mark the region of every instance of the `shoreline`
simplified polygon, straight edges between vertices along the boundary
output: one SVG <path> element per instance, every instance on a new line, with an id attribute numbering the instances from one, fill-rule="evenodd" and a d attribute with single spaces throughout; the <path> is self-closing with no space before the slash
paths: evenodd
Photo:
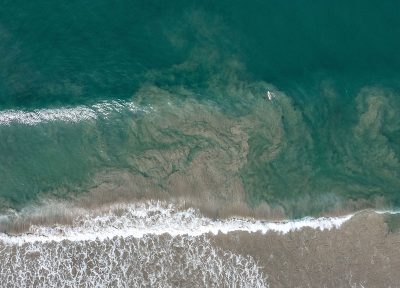
<path id="1" fill-rule="evenodd" d="M 360 287 L 377 287 L 383 283 L 385 288 L 400 282 L 397 271 L 400 266 L 400 253 L 397 246 L 400 241 L 399 225 L 392 232 L 387 217 L 396 217 L 396 223 L 400 223 L 396 210 L 388 211 L 365 209 L 346 216 L 336 217 L 304 218 L 295 220 L 263 221 L 247 217 L 233 217 L 229 219 L 212 219 L 205 216 L 195 208 L 181 209 L 169 203 L 153 202 L 120 205 L 114 205 L 115 210 L 104 211 L 103 215 L 87 215 L 76 219 L 72 226 L 33 227 L 32 232 L 11 236 L 0 233 L 0 250 L 5 252 L 3 260 L 11 259 L 7 267 L 20 267 L 28 279 L 36 279 L 48 271 L 56 271 L 60 273 L 59 263 L 67 263 L 62 273 L 75 280 L 75 274 L 71 274 L 68 263 L 75 263 L 85 267 L 105 260 L 118 259 L 122 266 L 127 265 L 133 269 L 144 269 L 143 275 L 138 272 L 140 281 L 146 279 L 146 266 L 138 267 L 135 261 L 141 261 L 143 255 L 158 255 L 150 259 L 156 263 L 170 263 L 172 272 L 178 258 L 178 265 L 200 265 L 193 269 L 214 275 L 214 271 L 244 273 L 246 281 L 265 284 L 256 287 Z M 45 270 L 34 275 L 28 273 L 41 262 Z M 104 275 L 107 279 L 93 279 L 94 283 L 107 283 L 111 270 L 107 270 Z M 82 277 L 90 277 L 92 270 L 83 268 Z M 233 281 L 224 277 L 209 278 L 213 281 Z M 232 261 L 229 270 L 225 265 L 226 261 Z M 203 267 L 203 263 L 214 263 L 209 267 Z M 156 272 L 154 279 L 162 280 Z M 240 263 L 249 268 L 251 272 L 243 268 Z M 120 260 L 121 255 L 130 260 Z M 76 258 L 74 253 L 78 253 L 80 258 Z M 123 251 L 131 251 L 132 255 Z"/>
<path id="2" fill-rule="evenodd" d="M 185 235 L 195 237 L 208 234 L 212 235 L 236 233 L 237 232 L 260 233 L 264 235 L 270 233 L 286 234 L 290 232 L 299 231 L 309 228 L 321 231 L 325 230 L 338 229 L 345 223 L 350 222 L 359 215 L 368 214 L 382 215 L 387 214 L 397 214 L 397 211 L 383 211 L 368 209 L 358 211 L 350 214 L 331 217 L 327 216 L 319 217 L 305 217 L 298 219 L 284 219 L 276 220 L 266 219 L 262 220 L 250 217 L 236 216 L 218 219 L 213 219 L 205 215 L 198 209 L 180 207 L 176 205 L 158 201 L 120 205 L 116 204 L 95 213 L 88 211 L 84 214 L 78 214 L 85 211 L 70 211 L 77 215 L 70 224 L 36 225 L 31 225 L 28 230 L 19 233 L 7 232 L 0 233 L 0 241 L 4 243 L 17 244 L 22 244 L 26 242 L 81 241 L 109 240 L 115 237 L 131 237 L 140 238 L 146 235 L 160 235 L 167 234 L 173 237 Z"/>

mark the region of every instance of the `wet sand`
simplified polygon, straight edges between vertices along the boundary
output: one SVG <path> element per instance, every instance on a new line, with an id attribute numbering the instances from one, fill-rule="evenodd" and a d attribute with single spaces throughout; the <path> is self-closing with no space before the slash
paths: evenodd
<path id="1" fill-rule="evenodd" d="M 251 255 L 260 265 L 267 276 L 267 280 L 271 287 L 400 287 L 400 232 L 389 232 L 388 226 L 385 222 L 385 216 L 377 214 L 371 211 L 365 211 L 358 214 L 345 223 L 338 229 L 321 231 L 308 228 L 283 235 L 275 233 L 268 233 L 264 235 L 257 233 L 246 233 L 238 232 L 227 235 L 219 235 L 212 239 L 216 245 L 242 255 Z"/>

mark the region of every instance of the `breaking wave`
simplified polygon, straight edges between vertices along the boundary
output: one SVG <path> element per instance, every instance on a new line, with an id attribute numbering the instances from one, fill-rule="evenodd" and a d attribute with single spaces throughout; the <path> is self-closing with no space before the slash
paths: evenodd
<path id="1" fill-rule="evenodd" d="M 45 123 L 53 121 L 74 122 L 78 122 L 86 120 L 90 120 L 100 118 L 107 118 L 112 112 L 122 112 L 124 111 L 136 113 L 141 112 L 148 112 L 154 108 L 150 107 L 138 107 L 135 103 L 126 101 L 114 100 L 112 101 L 103 101 L 90 106 L 79 106 L 68 108 L 37 109 L 31 111 L 19 110 L 12 110 L 14 109 L 0 111 L 0 125 L 9 125 L 13 123 L 17 123 L 27 125 L 36 125 L 40 123 Z"/>
<path id="2" fill-rule="evenodd" d="M 298 220 L 288 221 L 270 222 L 246 218 L 232 218 L 224 220 L 213 220 L 203 216 L 196 210 L 192 208 L 180 210 L 176 205 L 157 202 L 140 203 L 111 207 L 108 212 L 98 216 L 87 214 L 76 218 L 72 226 L 60 225 L 52 227 L 32 226 L 28 233 L 17 236 L 12 236 L 0 233 L 0 242 L 11 244 L 18 244 L 38 242 L 87 241 L 103 241 L 117 237 L 127 237 L 142 238 L 148 235 L 160 235 L 167 234 L 173 237 L 184 236 L 196 237 L 208 234 L 228 233 L 237 231 L 246 232 L 259 232 L 264 234 L 269 232 L 284 233 L 299 230 L 306 227 L 323 230 L 327 229 L 338 228 L 345 222 L 350 219 L 352 215 L 337 217 L 326 217 L 316 218 L 308 217 Z"/>

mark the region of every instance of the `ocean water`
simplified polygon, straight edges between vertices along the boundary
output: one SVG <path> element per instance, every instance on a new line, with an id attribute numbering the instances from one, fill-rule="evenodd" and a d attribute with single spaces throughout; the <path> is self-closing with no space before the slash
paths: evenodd
<path id="1" fill-rule="evenodd" d="M 1 1 L 0 18 L 0 233 L 0 248 L 9 265 L 0 269 L 0 278 L 10 284 L 46 286 L 124 286 L 142 282 L 162 286 L 187 286 L 186 278 L 204 262 L 205 267 L 190 285 L 203 286 L 243 285 L 252 278 L 250 287 L 268 287 L 268 278 L 251 256 L 237 255 L 214 246 L 207 235 L 214 231 L 278 231 L 256 221 L 266 221 L 350 214 L 365 208 L 396 210 L 400 205 L 400 24 L 398 1 L 224 1 L 65 1 Z M 99 237 L 96 217 L 111 217 L 107 211 L 114 205 L 130 205 L 144 215 L 164 215 L 160 221 L 125 226 L 127 214 L 115 214 L 116 222 L 103 224 L 108 238 L 94 240 Z M 187 218 L 189 224 L 174 234 L 168 229 L 156 234 L 154 223 L 169 227 L 177 215 L 190 214 L 187 209 L 198 209 L 199 216 Z M 182 202 L 181 214 L 164 214 L 139 206 L 154 200 L 173 205 Z M 335 219 L 306 218 L 298 228 L 340 228 Z M 77 251 L 98 251 L 92 263 L 83 255 L 80 268 L 73 268 L 78 258 L 60 268 Z M 93 282 L 101 272 L 90 274 L 93 267 L 118 267 L 117 276 L 106 273 L 99 283 Z M 76 215 L 87 217 L 86 234 L 77 228 Z M 171 274 L 175 259 L 188 274 Z M 29 274 L 30 267 L 39 266 L 48 269 L 39 275 Z M 223 221 L 234 216 L 253 217 L 235 223 Z M 55 274 L 58 268 L 72 282 L 62 282 Z M 165 276 L 157 278 L 155 267 L 167 267 Z M 123 265 L 118 266 L 115 257 L 127 252 Z M 184 247 L 203 247 L 201 251 L 190 250 L 181 251 Z M 137 278 L 127 276 L 132 269 L 137 269 Z M 21 276 L 6 276 L 21 268 Z M 134 249 L 141 249 L 146 257 L 135 254 Z M 58 230 L 60 242 L 51 238 Z M 55 253 L 59 262 L 50 262 Z M 121 231 L 112 229 L 119 222 Z M 37 235 L 35 242 L 26 240 Z M 284 225 L 296 226 L 295 221 Z"/>
<path id="2" fill-rule="evenodd" d="M 399 160 L 400 128 L 398 71 L 400 60 L 397 51 L 400 45 L 396 1 L 358 3 L 354 1 L 318 2 L 298 1 L 254 1 L 250 4 L 243 1 L 178 1 L 163 3 L 156 1 L 83 2 L 55 3 L 48 1 L 25 3 L 5 1 L 0 12 L 0 108 L 0 165 L 1 175 L 0 195 L 4 208 L 19 209 L 43 196 L 65 197 L 86 191 L 96 183 L 96 175 L 112 169 L 151 177 L 158 186 L 175 170 L 185 169 L 201 151 L 223 148 L 217 134 L 226 131 L 216 131 L 213 139 L 209 134 L 214 129 L 238 129 L 247 142 L 238 148 L 235 171 L 230 170 L 242 185 L 247 202 L 254 206 L 262 202 L 282 207 L 291 216 L 305 216 L 361 199 L 374 203 L 378 197 L 388 206 L 399 205 Z M 175 156 L 172 167 L 155 167 L 158 160 L 146 167 L 138 163 L 146 151 L 157 151 L 164 156 L 175 149 L 188 157 Z M 226 170 L 228 159 L 216 159 L 215 169 Z M 227 126 L 216 128 L 214 122 L 224 122 Z M 235 137 L 224 134 L 224 143 Z M 223 151 L 229 159 L 231 151 Z"/>

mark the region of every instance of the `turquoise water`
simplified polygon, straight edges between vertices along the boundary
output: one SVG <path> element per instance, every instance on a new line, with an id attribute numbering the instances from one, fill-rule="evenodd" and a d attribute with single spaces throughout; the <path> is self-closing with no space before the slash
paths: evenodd
<path id="1" fill-rule="evenodd" d="M 298 216 L 317 213 L 344 205 L 350 201 L 383 202 L 388 206 L 400 206 L 400 89 L 400 39 L 399 3 L 395 1 L 172 1 L 70 1 L 65 3 L 41 0 L 28 3 L 24 1 L 3 1 L 0 17 L 0 194 L 3 209 L 23 207 L 42 197 L 67 197 L 85 192 L 99 185 L 99 175 L 122 172 L 137 175 L 168 191 L 174 190 L 171 178 L 178 174 L 189 183 L 201 160 L 208 167 L 204 182 L 214 183 L 195 193 L 209 193 L 210 187 L 216 190 L 229 189 L 223 185 L 229 179 L 238 179 L 249 203 L 255 207 L 262 202 L 283 207 L 289 215 Z M 214 157 L 204 159 L 206 153 Z"/>

